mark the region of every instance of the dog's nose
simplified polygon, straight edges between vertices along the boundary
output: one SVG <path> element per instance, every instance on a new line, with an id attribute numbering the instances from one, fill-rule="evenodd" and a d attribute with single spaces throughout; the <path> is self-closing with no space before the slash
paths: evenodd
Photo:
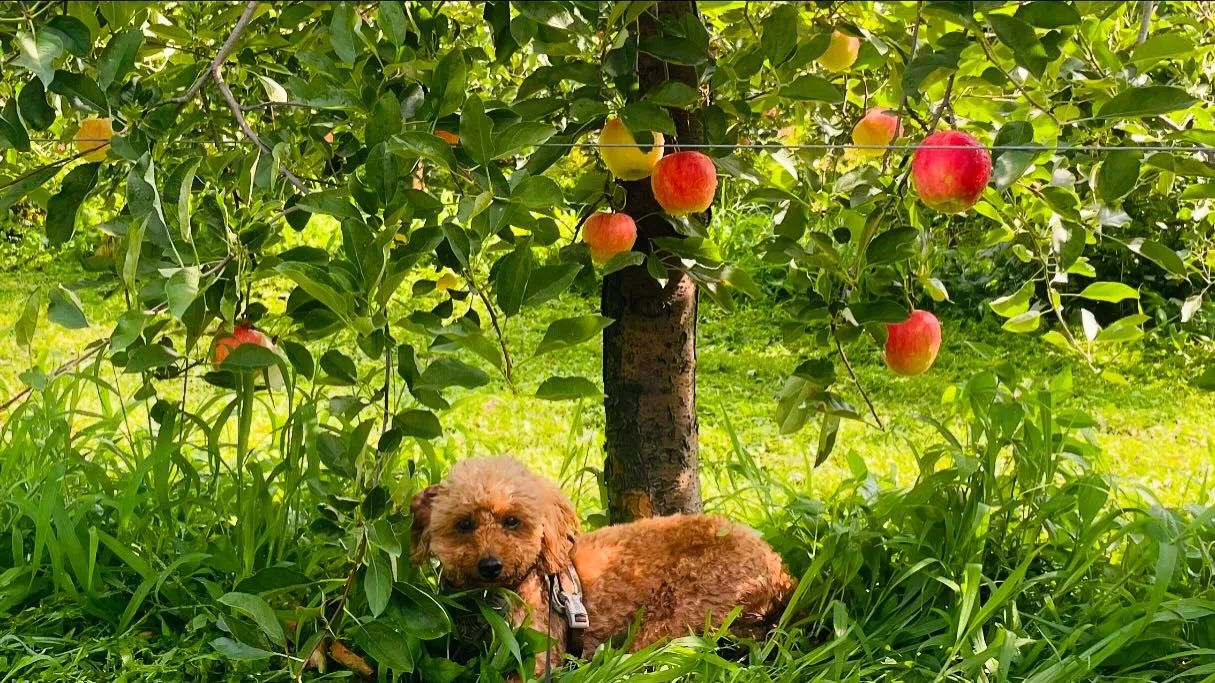
<path id="1" fill-rule="evenodd" d="M 484 579 L 495 579 L 501 574 L 503 566 L 501 560 L 495 557 L 488 556 L 479 560 L 477 568 L 479 575 Z"/>

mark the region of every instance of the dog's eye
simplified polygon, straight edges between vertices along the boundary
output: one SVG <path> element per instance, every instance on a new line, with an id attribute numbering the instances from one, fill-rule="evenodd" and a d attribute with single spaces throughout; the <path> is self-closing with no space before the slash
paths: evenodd
<path id="1" fill-rule="evenodd" d="M 503 518 L 502 523 L 503 527 L 509 530 L 513 530 L 518 529 L 521 523 L 520 519 L 515 516 L 511 515 Z"/>
<path id="2" fill-rule="evenodd" d="M 473 531 L 475 527 L 475 522 L 470 518 L 466 517 L 458 520 L 455 524 L 455 528 L 458 532 L 465 533 L 469 533 Z"/>

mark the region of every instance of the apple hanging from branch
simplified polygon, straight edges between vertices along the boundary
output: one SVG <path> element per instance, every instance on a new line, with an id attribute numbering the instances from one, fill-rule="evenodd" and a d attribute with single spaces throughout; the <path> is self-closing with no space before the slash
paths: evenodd
<path id="1" fill-rule="evenodd" d="M 962 131 L 939 131 L 928 136 L 920 143 L 912 158 L 912 175 L 917 193 L 922 201 L 931 208 L 944 213 L 959 213 L 970 209 L 978 200 L 986 187 L 992 171 L 992 164 L 989 152 L 977 139 Z"/>
<path id="2" fill-rule="evenodd" d="M 901 323 L 887 324 L 887 338 L 885 346 L 885 359 L 889 368 L 897 374 L 908 376 L 922 374 L 932 366 L 938 354 L 941 341 L 941 328 L 938 320 L 931 312 L 916 309 L 912 311 L 908 319 Z"/>
<path id="3" fill-rule="evenodd" d="M 654 197 L 665 212 L 672 216 L 681 216 L 705 211 L 711 206 L 717 185 L 716 167 L 711 159 L 703 153 L 692 151 L 682 151 L 663 157 L 655 165 L 651 179 L 651 187 Z"/>
<path id="4" fill-rule="evenodd" d="M 637 143 L 633 135 L 619 118 L 610 119 L 600 133 L 598 140 L 600 154 L 606 166 L 613 176 L 621 180 L 631 181 L 640 180 L 650 176 L 653 169 L 663 154 L 664 136 L 658 132 L 653 132 L 653 144 L 644 151 Z M 631 147 L 616 145 L 636 145 Z"/>
<path id="5" fill-rule="evenodd" d="M 637 235 L 637 228 L 633 219 L 626 214 L 611 212 L 597 212 L 587 219 L 583 228 L 583 240 L 589 245 L 592 259 L 598 263 L 605 263 L 618 254 L 631 250 L 635 243 Z"/>

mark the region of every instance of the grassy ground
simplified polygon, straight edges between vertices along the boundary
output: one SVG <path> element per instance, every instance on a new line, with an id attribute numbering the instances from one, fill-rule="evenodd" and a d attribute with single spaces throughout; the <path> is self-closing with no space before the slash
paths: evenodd
<path id="1" fill-rule="evenodd" d="M 776 396 L 793 366 L 820 350 L 787 345 L 779 338 L 780 310 L 761 302 L 728 314 L 704 304 L 699 332 L 698 402 L 700 407 L 702 459 L 711 464 L 728 459 L 732 447 L 725 415 L 747 449 L 761 464 L 796 485 L 808 480 L 819 491 L 830 490 L 848 472 L 847 453 L 859 454 L 873 474 L 904 484 L 917 473 L 913 454 L 936 441 L 935 432 L 917 416 L 946 414 L 950 388 L 996 363 L 1013 363 L 1024 376 L 1042 379 L 1070 369 L 1075 389 L 1072 407 L 1088 411 L 1097 422 L 1091 431 L 1104 452 L 1103 469 L 1167 503 L 1203 501 L 1215 463 L 1215 395 L 1198 392 L 1183 381 L 1177 362 L 1134 355 L 1113 366 L 1127 381 L 1113 382 L 1055 353 L 1038 340 L 1001 333 L 994 325 L 945 319 L 942 355 L 929 374 L 910 380 L 888 373 L 874 344 L 857 344 L 850 352 L 853 365 L 885 424 L 885 431 L 853 421 L 844 424 L 835 456 L 816 471 L 811 469 L 818 434 L 813 424 L 795 435 L 781 435 L 774 420 Z M 600 358 L 598 343 L 592 342 L 521 365 L 517 375 L 519 395 L 512 395 L 501 380 L 463 395 L 446 418 L 452 447 L 473 452 L 513 453 L 552 473 L 571 443 L 579 444 L 587 465 L 598 465 L 603 411 L 596 401 L 579 405 L 530 399 L 540 381 L 553 374 L 598 377 Z M 68 331 L 43 321 L 30 354 L 18 349 L 9 332 L 0 346 L 0 396 L 11 395 L 23 386 L 17 376 L 34 362 L 49 371 L 95 338 L 106 335 L 122 303 L 117 296 L 107 300 L 69 260 L 43 261 L 36 270 L 12 268 L 0 274 L 0 329 L 10 329 L 31 291 L 60 282 L 77 283 L 92 327 Z M 598 302 L 571 294 L 533 314 L 507 323 L 507 334 L 514 356 L 526 359 L 551 320 L 595 311 Z M 575 412 L 581 415 L 584 431 L 571 435 Z M 862 397 L 849 385 L 847 399 L 862 407 Z M 710 480 L 706 485 L 710 497 L 718 493 Z"/>

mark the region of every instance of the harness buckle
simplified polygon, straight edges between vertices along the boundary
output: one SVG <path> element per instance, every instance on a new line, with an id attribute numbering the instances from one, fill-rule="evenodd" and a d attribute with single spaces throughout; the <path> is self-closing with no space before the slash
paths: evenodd
<path id="1" fill-rule="evenodd" d="M 565 601 L 563 607 L 569 628 L 574 629 L 585 629 L 589 627 L 589 616 L 586 608 L 580 596 L 573 593 L 568 593 L 563 591 L 562 594 Z"/>

